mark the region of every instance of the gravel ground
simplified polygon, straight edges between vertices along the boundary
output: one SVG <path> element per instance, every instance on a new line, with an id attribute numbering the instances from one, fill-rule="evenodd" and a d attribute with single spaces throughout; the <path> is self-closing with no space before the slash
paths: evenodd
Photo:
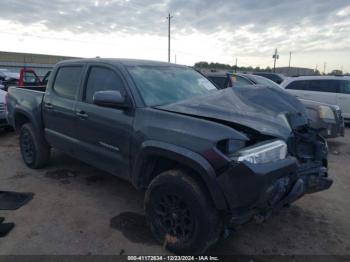
<path id="1" fill-rule="evenodd" d="M 55 151 L 48 167 L 41 170 L 31 170 L 24 165 L 20 157 L 17 138 L 15 134 L 0 131 L 0 190 L 8 190 L 35 193 L 34 199 L 23 207 L 15 211 L 0 211 L 0 217 L 5 217 L 7 221 L 16 222 L 16 227 L 5 237 L 0 239 L 0 255 L 17 254 L 81 254 L 113 254 L 142 255 L 168 254 L 152 239 L 143 214 L 143 193 L 137 191 L 128 183 Z M 330 190 L 306 196 L 299 200 L 290 207 L 277 212 L 263 224 L 248 223 L 240 228 L 237 233 L 208 252 L 215 255 L 233 254 L 246 255 L 300 254 L 307 255 L 350 255 L 350 137 L 329 140 L 330 152 L 330 174 L 335 182 Z"/>

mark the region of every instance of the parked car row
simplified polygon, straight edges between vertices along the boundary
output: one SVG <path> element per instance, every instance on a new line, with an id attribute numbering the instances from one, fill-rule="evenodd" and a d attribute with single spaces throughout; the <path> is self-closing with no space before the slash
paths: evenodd
<path id="1" fill-rule="evenodd" d="M 28 89 L 40 91 L 44 91 L 44 89 L 46 86 L 48 79 L 50 75 L 51 71 L 48 71 L 45 76 L 41 79 L 36 73 L 33 69 L 27 68 L 22 68 L 19 73 L 13 72 L 8 71 L 10 70 L 4 69 L 0 69 L 0 89 L 5 91 L 9 90 L 7 89 L 12 86 L 21 87 Z"/>
<path id="2" fill-rule="evenodd" d="M 40 79 L 34 70 L 27 68 L 22 68 L 19 73 L 10 72 L 9 70 L 5 69 L 0 69 L 0 128 L 11 129 L 8 123 L 6 113 L 6 97 L 7 91 L 9 87 L 17 87 L 26 89 L 30 90 L 43 91 L 45 90 L 48 79 L 50 75 L 51 71 L 47 72 L 43 79 Z"/>
<path id="3" fill-rule="evenodd" d="M 327 104 L 305 99 L 299 99 L 304 105 L 306 107 L 311 126 L 319 130 L 321 135 L 327 138 L 332 138 L 340 136 L 344 136 L 345 126 L 344 121 L 340 107 L 336 105 Z M 260 85 L 265 86 L 272 88 L 282 89 L 282 87 L 276 83 L 266 78 L 259 75 L 243 73 L 208 72 L 204 74 L 214 83 L 221 89 L 229 87 L 234 87 L 243 86 L 248 87 Z"/>
<path id="4" fill-rule="evenodd" d="M 11 72 L 5 69 L 0 69 L 0 89 L 3 90 L 7 91 L 8 87 L 11 86 L 18 86 L 19 80 L 19 74 L 14 72 Z"/>
<path id="5" fill-rule="evenodd" d="M 23 161 L 29 168 L 40 168 L 48 163 L 51 148 L 56 148 L 70 155 L 128 181 L 138 189 L 145 190 L 145 210 L 153 235 L 164 247 L 178 254 L 194 254 L 203 253 L 223 236 L 223 232 L 228 232 L 255 216 L 267 216 L 274 210 L 287 206 L 306 194 L 328 189 L 332 184 L 332 179 L 328 177 L 327 160 L 327 143 L 317 130 L 310 127 L 306 109 L 300 101 L 280 88 L 260 87 L 247 88 L 239 86 L 220 90 L 203 75 L 188 67 L 159 62 L 121 59 L 84 59 L 60 62 L 56 65 L 51 75 L 45 92 L 41 92 L 11 87 L 8 94 L 7 110 L 9 123 L 20 133 L 20 147 Z"/>

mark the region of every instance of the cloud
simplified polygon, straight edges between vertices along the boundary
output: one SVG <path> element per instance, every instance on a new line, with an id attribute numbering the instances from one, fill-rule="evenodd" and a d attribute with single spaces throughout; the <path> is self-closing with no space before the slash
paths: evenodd
<path id="1" fill-rule="evenodd" d="M 350 8 L 348 0 L 296 0 L 292 1 L 270 0 L 237 0 L 233 1 L 225 0 L 166 0 L 162 1 L 156 0 L 49 0 L 1 0 L 1 19 L 28 26 L 33 25 L 39 25 L 51 32 L 59 32 L 68 31 L 75 34 L 86 33 L 117 34 L 166 36 L 167 32 L 166 16 L 169 11 L 173 14 L 172 32 L 177 38 L 194 34 L 204 34 L 218 42 L 218 47 L 228 52 L 236 54 L 263 55 L 277 47 L 282 51 L 295 50 L 303 52 L 309 52 L 333 50 L 345 50 L 350 44 Z"/>

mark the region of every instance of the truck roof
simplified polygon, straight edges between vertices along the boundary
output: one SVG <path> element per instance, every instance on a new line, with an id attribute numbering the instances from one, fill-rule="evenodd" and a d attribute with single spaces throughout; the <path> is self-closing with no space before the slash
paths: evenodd
<path id="1" fill-rule="evenodd" d="M 169 65 L 181 67 L 186 67 L 182 65 L 181 65 L 164 62 L 148 60 L 135 59 L 109 58 L 86 58 L 84 59 L 77 59 L 65 60 L 58 63 L 58 65 L 62 65 L 66 64 L 77 63 L 81 62 L 82 63 L 104 63 L 113 65 L 134 66 L 169 66 Z"/>

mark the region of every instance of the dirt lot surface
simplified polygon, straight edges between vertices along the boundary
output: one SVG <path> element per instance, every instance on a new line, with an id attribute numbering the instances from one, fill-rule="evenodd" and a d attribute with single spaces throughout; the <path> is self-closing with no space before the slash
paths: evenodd
<path id="1" fill-rule="evenodd" d="M 8 190 L 35 193 L 34 199 L 23 207 L 15 211 L 0 211 L 0 216 L 16 223 L 16 227 L 5 237 L 0 239 L 0 254 L 153 254 L 168 254 L 152 239 L 143 214 L 143 193 L 137 191 L 128 183 L 55 151 L 48 167 L 38 171 L 27 168 L 21 160 L 17 138 L 14 134 L 0 131 L 0 190 Z M 349 137 L 329 140 L 330 152 L 330 173 L 335 182 L 331 190 L 306 196 L 290 207 L 278 212 L 263 224 L 249 223 L 240 228 L 236 234 L 207 253 L 216 255 L 231 254 L 326 254 L 339 255 L 350 254 L 350 133 L 347 129 Z"/>

